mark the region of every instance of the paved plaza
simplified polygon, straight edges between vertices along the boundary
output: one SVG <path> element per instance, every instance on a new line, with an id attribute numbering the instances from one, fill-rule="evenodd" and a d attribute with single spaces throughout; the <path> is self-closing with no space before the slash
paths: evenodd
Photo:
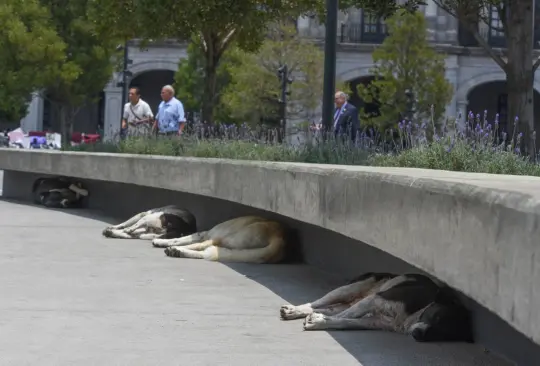
<path id="1" fill-rule="evenodd" d="M 404 336 L 380 332 L 303 332 L 301 321 L 284 322 L 279 320 L 278 311 L 281 304 L 289 302 L 303 302 L 319 296 L 339 282 L 308 266 L 300 265 L 227 265 L 203 261 L 166 258 L 162 249 L 152 248 L 150 242 L 106 239 L 100 235 L 107 220 L 87 211 L 58 211 L 0 200 L 0 230 L 2 241 L 0 248 L 0 365 L 56 365 L 129 365 L 133 366 L 144 365 L 251 365 L 255 366 L 318 365 L 412 366 L 433 365 L 506 365 L 476 345 L 455 345 L 419 344 Z"/>

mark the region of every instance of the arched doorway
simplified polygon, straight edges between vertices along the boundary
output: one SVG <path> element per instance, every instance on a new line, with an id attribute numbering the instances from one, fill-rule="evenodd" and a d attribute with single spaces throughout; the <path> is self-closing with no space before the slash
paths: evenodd
<path id="1" fill-rule="evenodd" d="M 151 70 L 140 74 L 133 78 L 129 86 L 132 87 L 138 87 L 140 90 L 142 99 L 148 103 L 155 115 L 157 112 L 158 107 L 161 100 L 160 92 L 162 87 L 166 85 L 172 85 L 174 82 L 174 72 L 169 70 Z"/>
<path id="2" fill-rule="evenodd" d="M 489 123 L 493 124 L 495 119 L 496 114 L 499 114 L 500 131 L 509 132 L 509 124 L 514 120 L 515 116 L 508 116 L 508 103 L 506 81 L 493 81 L 480 84 L 470 89 L 468 96 L 467 114 L 471 110 L 475 115 L 479 114 L 483 120 L 484 111 L 487 111 L 487 118 Z M 534 120 L 535 130 L 539 130 L 540 124 L 539 118 L 540 116 L 540 94 L 535 89 L 534 96 Z"/>
<path id="3" fill-rule="evenodd" d="M 358 94 L 358 85 L 369 85 L 376 78 L 373 76 L 366 76 L 358 78 L 349 81 L 349 86 L 351 90 L 351 94 L 349 100 L 349 102 L 359 109 L 359 113 L 363 112 L 371 115 L 376 116 L 380 115 L 379 103 L 375 102 L 369 103 L 365 102 Z"/>

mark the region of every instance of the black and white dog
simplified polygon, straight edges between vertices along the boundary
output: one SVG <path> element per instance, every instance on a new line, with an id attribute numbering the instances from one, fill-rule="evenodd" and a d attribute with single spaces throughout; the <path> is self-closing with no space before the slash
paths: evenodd
<path id="1" fill-rule="evenodd" d="M 197 232 L 196 220 L 193 214 L 187 210 L 173 205 L 151 209 L 147 211 L 139 213 L 126 221 L 120 224 L 104 228 L 103 235 L 110 238 L 135 239 L 151 240 L 156 239 L 168 239 L 177 238 L 193 234 Z"/>
<path id="2" fill-rule="evenodd" d="M 436 282 L 425 275 L 417 274 L 396 275 L 385 273 L 366 273 L 349 283 L 330 292 L 320 299 L 300 306 L 287 305 L 281 306 L 280 313 L 282 320 L 304 318 L 304 330 L 329 330 L 333 329 L 380 330 L 409 334 L 418 342 L 456 341 L 473 342 L 471 317 L 468 311 L 460 302 L 453 290 L 447 286 Z"/>
<path id="3" fill-rule="evenodd" d="M 32 192 L 34 202 L 50 208 L 81 208 L 82 198 L 88 196 L 88 190 L 84 189 L 82 183 L 63 177 L 51 177 L 47 178 L 39 178 L 33 183 Z"/>

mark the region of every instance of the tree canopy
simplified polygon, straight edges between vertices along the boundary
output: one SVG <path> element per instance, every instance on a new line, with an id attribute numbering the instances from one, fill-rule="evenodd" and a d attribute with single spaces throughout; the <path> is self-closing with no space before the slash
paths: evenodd
<path id="1" fill-rule="evenodd" d="M 92 4 L 91 10 L 95 23 L 102 29 L 115 32 L 125 38 L 161 39 L 168 38 L 186 40 L 196 37 L 200 39 L 200 47 L 205 59 L 204 88 L 202 103 L 203 120 L 212 123 L 214 119 L 214 110 L 217 80 L 217 69 L 224 53 L 234 41 L 243 50 L 256 50 L 263 42 L 267 25 L 272 22 L 302 14 L 320 4 L 318 0 L 285 1 L 261 0 L 203 0 L 194 2 L 183 0 L 90 0 Z"/>
<path id="2" fill-rule="evenodd" d="M 437 5 L 458 20 L 461 25 L 471 32 L 475 40 L 506 74 L 509 114 L 509 128 L 513 130 L 519 129 L 523 134 L 522 143 L 528 154 L 534 159 L 535 151 L 534 101 L 534 90 L 533 85 L 535 72 L 540 65 L 540 57 L 533 57 L 534 45 L 534 0 L 433 0 Z M 398 1 L 392 0 L 351 0 L 355 6 L 383 14 L 391 14 L 395 12 Z M 491 47 L 488 41 L 480 34 L 479 23 L 484 23 L 490 31 L 494 30 L 503 34 L 506 42 L 506 49 L 501 51 Z M 408 0 L 402 6 L 413 9 L 424 2 L 416 0 Z M 497 12 L 501 26 L 490 23 L 490 15 L 493 10 Z M 518 136 L 518 134 L 508 130 L 511 135 Z"/>
<path id="3" fill-rule="evenodd" d="M 195 38 L 187 47 L 187 57 L 180 60 L 178 69 L 175 75 L 175 85 L 176 95 L 182 102 L 186 111 L 199 113 L 202 108 L 202 102 L 205 88 L 204 86 L 205 58 L 200 46 L 198 43 L 199 39 Z M 215 103 L 215 107 L 214 114 L 217 122 L 227 123 L 231 122 L 231 117 L 227 109 L 221 102 L 222 93 L 224 89 L 231 81 L 231 77 L 229 69 L 232 65 L 238 62 L 239 52 L 237 52 L 235 47 L 232 47 L 224 53 L 222 61 L 218 67 L 216 73 L 216 92 L 214 97 Z"/>
<path id="4" fill-rule="evenodd" d="M 66 57 L 65 53 L 66 47 L 52 25 L 48 9 L 40 4 L 38 0 L 3 0 L 0 4 L 0 56 L 0 116 L 9 121 L 18 121 L 26 114 L 27 106 L 32 92 L 45 86 L 55 79 L 58 74 L 64 72 L 69 72 L 69 68 L 65 63 Z"/>
<path id="5" fill-rule="evenodd" d="M 257 123 L 262 119 L 267 118 L 279 119 L 281 85 L 277 73 L 279 66 L 287 65 L 289 74 L 296 77 L 289 88 L 290 92 L 288 99 L 288 114 L 292 117 L 310 118 L 310 113 L 319 105 L 322 88 L 323 54 L 320 48 L 312 43 L 297 36 L 294 28 L 290 26 L 276 25 L 269 29 L 268 36 L 257 53 L 238 51 L 240 62 L 228 66 L 231 76 L 231 82 L 224 91 L 223 101 L 234 116 L 246 122 Z"/>
<path id="6" fill-rule="evenodd" d="M 73 119 L 80 107 L 89 102 L 94 102 L 98 95 L 109 81 L 117 65 L 119 53 L 117 49 L 119 39 L 114 32 L 109 32 L 98 27 L 88 16 L 88 9 L 91 0 L 41 0 L 42 4 L 50 10 L 52 25 L 65 45 L 65 61 L 63 70 L 57 74 L 55 80 L 47 84 L 43 94 L 51 102 L 61 123 L 62 141 L 70 141 Z"/>
<path id="7" fill-rule="evenodd" d="M 372 118 L 373 123 L 382 130 L 393 127 L 409 113 L 414 111 L 416 117 L 427 122 L 432 116 L 436 124 L 444 114 L 446 107 L 452 97 L 452 86 L 445 77 L 445 66 L 444 55 L 437 52 L 429 43 L 426 38 L 426 24 L 423 14 L 418 12 L 410 13 L 400 9 L 396 14 L 387 19 L 389 35 L 379 47 L 371 54 L 375 65 L 371 71 L 376 79 L 366 86 L 360 84 L 359 95 L 370 104 L 375 100 L 380 103 L 380 115 Z"/>

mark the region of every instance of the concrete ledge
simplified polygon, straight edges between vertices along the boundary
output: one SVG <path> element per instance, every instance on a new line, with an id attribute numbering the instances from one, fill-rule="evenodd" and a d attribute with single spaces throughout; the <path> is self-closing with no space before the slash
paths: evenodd
<path id="1" fill-rule="evenodd" d="M 241 161 L 111 154 L 0 149 L 0 170 L 63 175 L 93 180 L 125 183 L 184 192 L 227 200 L 269 211 L 332 230 L 380 249 L 442 279 L 499 316 L 536 343 L 540 345 L 540 317 L 537 310 L 540 305 L 540 287 L 534 279 L 540 278 L 540 178 L 490 175 L 411 169 L 400 169 Z"/>

